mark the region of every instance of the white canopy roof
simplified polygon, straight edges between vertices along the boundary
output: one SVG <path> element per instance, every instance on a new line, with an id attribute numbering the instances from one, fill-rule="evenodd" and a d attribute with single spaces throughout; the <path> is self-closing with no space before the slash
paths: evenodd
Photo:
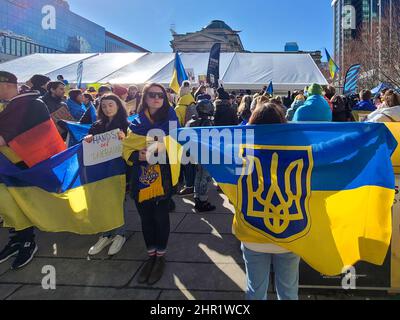
<path id="1" fill-rule="evenodd" d="M 156 82 L 168 85 L 172 76 L 174 64 L 174 53 L 101 53 L 99 54 L 35 54 L 0 64 L 0 69 L 14 73 L 21 83 L 26 82 L 33 74 L 44 74 L 54 79 L 60 74 L 71 83 L 75 83 L 77 78 L 77 69 L 79 62 L 83 60 L 83 83 L 142 84 L 149 82 Z M 271 81 L 273 82 L 275 91 L 283 92 L 288 90 L 301 89 L 312 83 L 327 84 L 326 80 L 310 55 L 302 53 L 221 53 L 220 76 L 226 89 L 248 89 L 257 90 Z M 209 53 L 182 53 L 181 57 L 184 67 L 194 78 L 193 82 L 198 83 L 199 76 L 205 76 L 207 72 Z"/>

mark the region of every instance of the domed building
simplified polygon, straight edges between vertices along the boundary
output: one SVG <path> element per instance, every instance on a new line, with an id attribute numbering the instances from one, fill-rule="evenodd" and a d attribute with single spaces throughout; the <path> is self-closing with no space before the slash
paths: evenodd
<path id="1" fill-rule="evenodd" d="M 216 43 L 221 43 L 221 52 L 243 52 L 245 51 L 239 35 L 240 31 L 235 31 L 223 21 L 219 20 L 213 20 L 206 26 L 199 31 L 185 34 L 178 34 L 171 29 L 173 39 L 171 42 L 171 46 L 174 52 L 209 52 L 212 46 Z"/>

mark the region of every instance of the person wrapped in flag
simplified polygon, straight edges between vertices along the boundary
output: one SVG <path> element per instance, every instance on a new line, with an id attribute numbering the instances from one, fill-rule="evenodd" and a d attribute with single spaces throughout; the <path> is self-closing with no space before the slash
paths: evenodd
<path id="1" fill-rule="evenodd" d="M 119 97 L 113 94 L 106 94 L 100 100 L 100 107 L 98 113 L 99 120 L 94 123 L 89 130 L 89 135 L 84 138 L 87 143 L 91 143 L 95 135 L 101 134 L 112 130 L 119 129 L 119 139 L 123 140 L 126 136 L 129 123 L 127 119 L 127 113 L 123 103 Z M 126 230 L 125 225 L 117 229 L 104 233 L 103 233 L 96 244 L 89 249 L 89 255 L 95 255 L 101 252 L 106 247 L 111 244 L 108 253 L 109 256 L 116 255 L 122 248 L 126 241 Z M 128 212 L 125 209 L 124 212 Z"/>
<path id="2" fill-rule="evenodd" d="M 179 127 L 179 122 L 175 112 L 168 102 L 166 91 L 162 85 L 153 83 L 145 86 L 143 90 L 141 103 L 138 109 L 138 116 L 129 127 L 128 136 L 123 142 L 123 157 L 131 168 L 131 196 L 135 201 L 141 220 L 143 234 L 147 249 L 149 258 L 139 275 L 139 283 L 154 284 L 161 278 L 165 267 L 165 261 L 164 256 L 166 252 L 170 230 L 169 209 L 173 188 L 178 183 L 178 176 L 173 174 L 168 159 L 165 146 L 159 136 L 148 137 L 153 130 L 157 130 L 158 134 L 169 135 L 170 126 L 175 128 Z M 165 155 L 166 162 L 152 164 L 148 163 L 146 154 Z"/>
<path id="3" fill-rule="evenodd" d="M 17 77 L 9 72 L 0 71 L 0 100 L 5 101 L 5 107 L 0 113 L 0 152 L 6 156 L 12 163 L 16 164 L 21 168 L 25 168 L 32 167 L 56 154 L 60 153 L 66 149 L 65 145 L 53 121 L 50 116 L 47 106 L 39 98 L 41 94 L 37 91 L 33 91 L 18 95 Z M 12 265 L 12 269 L 18 269 L 29 263 L 32 259 L 38 248 L 34 240 L 34 230 L 32 226 L 23 230 L 19 230 L 9 229 L 10 238 L 9 242 L 6 246 L 0 253 L 0 263 L 6 261 L 12 257 L 16 257 Z"/>

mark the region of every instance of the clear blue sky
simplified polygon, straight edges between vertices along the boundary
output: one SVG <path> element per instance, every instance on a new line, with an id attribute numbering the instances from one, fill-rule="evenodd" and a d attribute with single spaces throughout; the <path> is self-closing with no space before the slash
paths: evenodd
<path id="1" fill-rule="evenodd" d="M 297 41 L 301 50 L 322 50 L 326 47 L 332 52 L 333 22 L 331 4 L 331 0 L 201 0 L 197 1 L 189 0 L 98 0 L 94 1 L 68 0 L 72 11 L 81 15 L 103 26 L 108 30 L 141 46 L 151 51 L 158 52 L 171 52 L 169 43 L 172 38 L 169 30 L 171 24 L 175 24 L 177 33 L 193 32 L 199 30 L 213 20 L 223 20 L 235 30 L 241 30 L 241 38 L 246 50 L 255 51 L 282 51 L 286 42 Z"/>

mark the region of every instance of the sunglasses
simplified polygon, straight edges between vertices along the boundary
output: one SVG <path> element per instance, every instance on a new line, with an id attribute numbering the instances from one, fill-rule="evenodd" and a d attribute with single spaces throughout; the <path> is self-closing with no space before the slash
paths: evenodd
<path id="1" fill-rule="evenodd" d="M 164 97 L 164 93 L 160 92 L 148 92 L 147 95 L 149 98 L 154 99 L 164 99 L 165 95 Z"/>

